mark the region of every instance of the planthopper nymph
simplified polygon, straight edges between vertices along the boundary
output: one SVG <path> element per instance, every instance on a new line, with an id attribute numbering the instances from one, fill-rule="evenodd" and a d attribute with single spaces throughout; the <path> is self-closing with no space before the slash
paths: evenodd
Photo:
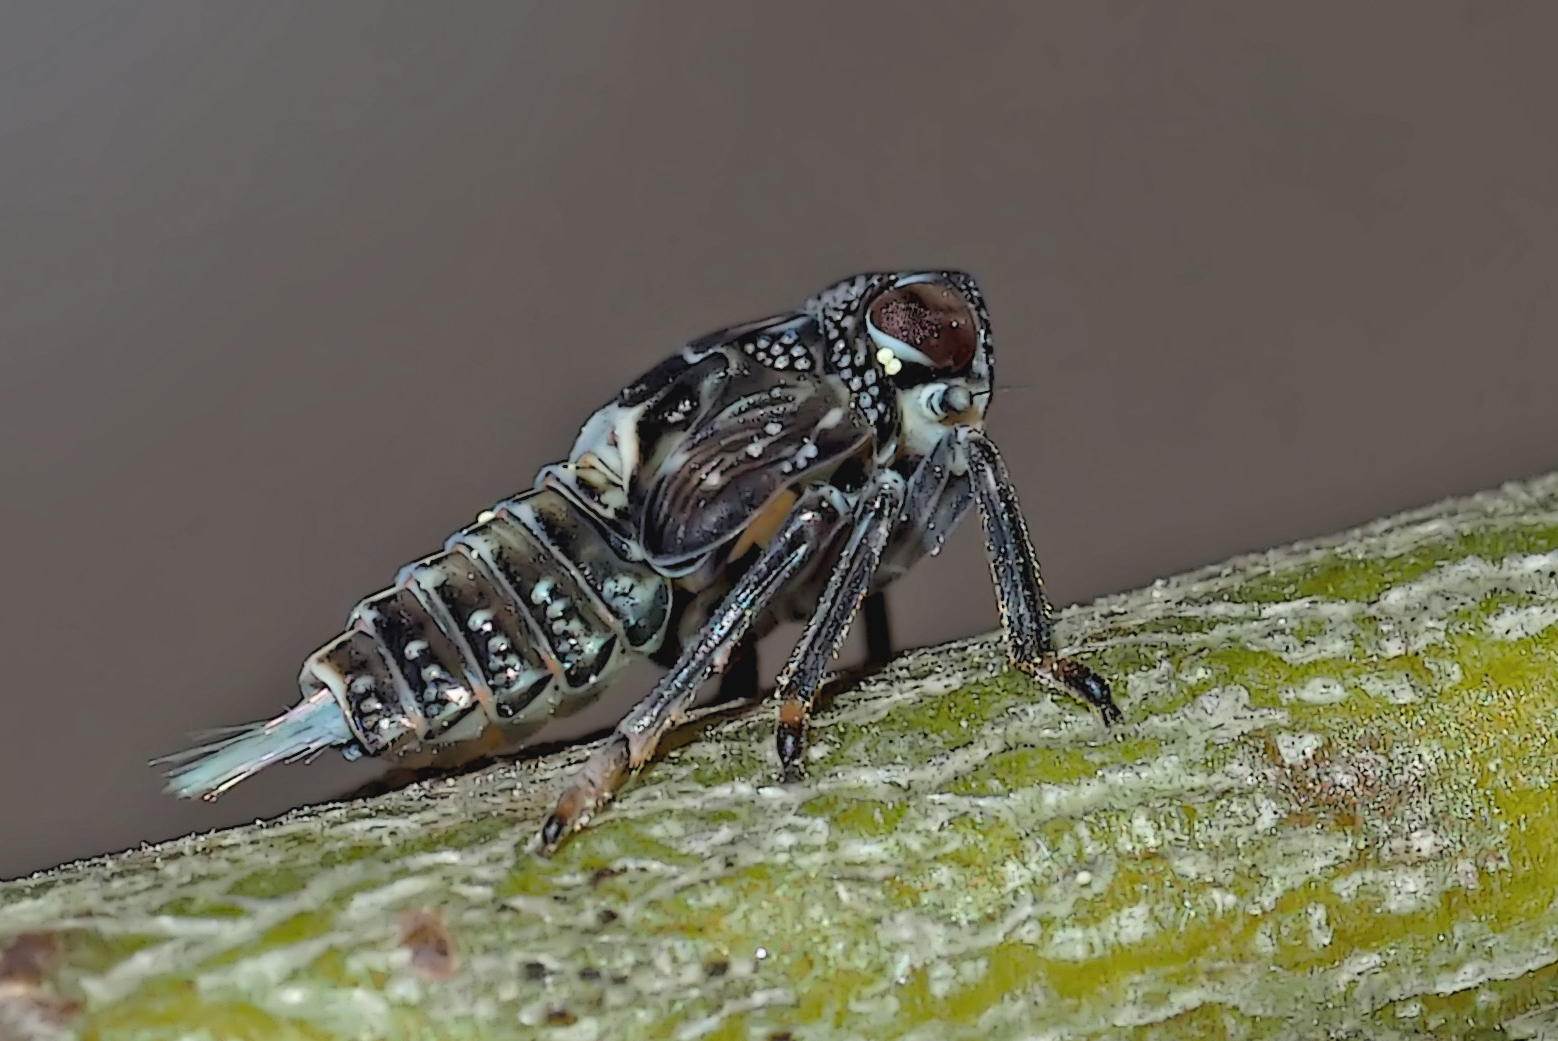
<path id="1" fill-rule="evenodd" d="M 753 643 L 782 622 L 805 621 L 802 635 L 776 682 L 778 761 L 787 778 L 801 770 L 807 713 L 860 606 L 927 554 L 934 554 L 970 508 L 979 512 L 1011 664 L 1068 688 L 1112 723 L 1121 718 L 1104 681 L 1081 663 L 1058 655 L 1039 565 L 1005 465 L 983 428 L 992 388 L 993 352 L 988 311 L 974 279 L 960 271 L 861 274 L 827 287 L 796 310 L 696 338 L 634 382 L 586 421 L 566 461 L 544 467 L 532 488 L 503 501 L 448 539 L 442 551 L 403 567 L 392 586 L 363 600 L 351 611 L 344 631 L 307 658 L 299 676 L 303 700 L 285 713 L 171 757 L 169 792 L 210 799 L 267 766 L 339 747 L 349 759 L 475 739 L 490 727 L 517 738 L 597 697 L 631 659 L 646 656 L 667 670 L 568 784 L 541 830 L 540 848 L 547 852 L 589 819 L 653 754 L 664 733 L 684 720 L 704 682 L 749 661 Z M 867 612 L 868 640 L 878 657 L 886 646 L 883 616 Z"/>

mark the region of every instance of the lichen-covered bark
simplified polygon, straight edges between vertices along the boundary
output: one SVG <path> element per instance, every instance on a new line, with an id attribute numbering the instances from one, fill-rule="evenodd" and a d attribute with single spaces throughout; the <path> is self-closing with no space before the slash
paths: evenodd
<path id="1" fill-rule="evenodd" d="M 995 637 L 916 653 L 836 700 L 814 721 L 808 782 L 776 786 L 769 709 L 713 724 L 677 746 L 592 827 L 547 861 L 527 852 L 537 821 L 584 750 L 70 867 L 0 887 L 0 938 L 30 932 L 0 971 L 0 1035 L 104 1038 L 855 1038 L 1558 1037 L 1558 797 L 1558 475 L 1187 575 L 1066 613 L 1061 637 L 1114 683 L 1128 722 L 1111 733 L 1066 698 L 1007 671 Z"/>

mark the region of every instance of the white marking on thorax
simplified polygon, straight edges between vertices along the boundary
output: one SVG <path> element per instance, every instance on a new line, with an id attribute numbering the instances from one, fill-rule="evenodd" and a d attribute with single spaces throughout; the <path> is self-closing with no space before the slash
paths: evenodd
<path id="1" fill-rule="evenodd" d="M 569 456 L 569 462 L 580 464 L 589 456 L 593 456 L 592 463 L 615 479 L 615 483 L 626 486 L 627 480 L 640 464 L 640 449 L 638 429 L 643 413 L 643 406 L 625 407 L 612 404 L 600 409 L 582 427 Z"/>

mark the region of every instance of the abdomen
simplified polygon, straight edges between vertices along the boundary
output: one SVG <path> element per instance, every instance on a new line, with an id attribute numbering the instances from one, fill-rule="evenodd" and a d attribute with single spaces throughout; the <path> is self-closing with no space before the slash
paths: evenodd
<path id="1" fill-rule="evenodd" d="M 364 753 L 375 756 L 407 744 L 466 740 L 493 723 L 522 734 L 591 700 L 633 657 L 652 653 L 663 640 L 671 610 L 671 583 L 644 564 L 626 560 L 614 550 L 590 512 L 553 487 L 526 492 L 496 506 L 493 516 L 453 535 L 442 552 L 405 566 L 392 587 L 363 600 L 350 613 L 346 632 L 305 659 L 299 681 L 305 695 L 322 688 L 334 692 Z"/>

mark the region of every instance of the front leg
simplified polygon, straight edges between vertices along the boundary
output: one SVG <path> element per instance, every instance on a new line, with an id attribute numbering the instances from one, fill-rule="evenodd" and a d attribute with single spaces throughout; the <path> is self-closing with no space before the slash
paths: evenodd
<path id="1" fill-rule="evenodd" d="M 1030 675 L 1044 674 L 1062 684 L 1098 710 L 1106 724 L 1118 723 L 1123 716 L 1113 700 L 1106 682 L 1080 662 L 1056 654 L 1051 606 L 1044 592 L 1039 562 L 1028 533 L 1013 484 L 995 445 L 978 429 L 962 427 L 948 435 L 958 440 L 980 514 L 1002 622 L 1013 666 Z"/>

